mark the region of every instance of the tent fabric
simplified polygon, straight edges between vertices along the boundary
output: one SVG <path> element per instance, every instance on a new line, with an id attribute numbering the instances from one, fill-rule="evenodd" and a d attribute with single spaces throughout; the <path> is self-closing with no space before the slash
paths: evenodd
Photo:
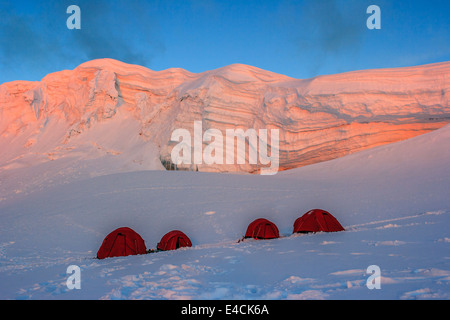
<path id="1" fill-rule="evenodd" d="M 345 230 L 338 221 L 335 217 L 328 212 L 324 210 L 318 209 L 314 209 L 309 211 L 295 221 L 294 224 L 293 233 L 297 233 L 318 232 L 322 231 L 325 232 L 332 232 L 343 231 Z"/>
<path id="2" fill-rule="evenodd" d="M 279 238 L 279 231 L 276 225 L 272 222 L 264 218 L 260 218 L 250 223 L 245 234 L 244 238 L 265 239 L 270 239 Z"/>
<path id="3" fill-rule="evenodd" d="M 178 230 L 174 230 L 165 234 L 160 241 L 157 246 L 157 249 L 160 250 L 166 251 L 167 250 L 174 250 L 183 247 L 191 247 L 192 245 L 191 241 L 186 234 Z"/>
<path id="4" fill-rule="evenodd" d="M 140 235 L 130 228 L 126 227 L 122 227 L 113 231 L 106 236 L 102 244 L 97 253 L 97 259 L 103 259 L 109 257 L 127 256 L 129 255 L 146 254 L 146 248 L 144 240 L 142 239 Z"/>

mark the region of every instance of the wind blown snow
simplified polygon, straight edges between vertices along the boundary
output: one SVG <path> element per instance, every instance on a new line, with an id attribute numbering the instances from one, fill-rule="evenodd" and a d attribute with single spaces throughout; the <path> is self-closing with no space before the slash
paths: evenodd
<path id="1" fill-rule="evenodd" d="M 92 177 L 64 171 L 59 176 L 51 175 L 52 168 L 62 168 L 71 160 L 67 158 L 54 159 L 51 166 L 38 166 L 3 169 L 0 173 L 1 190 L 19 190 L 0 197 L 0 299 L 449 299 L 450 264 L 448 227 L 450 220 L 450 125 L 441 129 L 407 140 L 375 148 L 330 161 L 282 172 L 270 177 L 216 173 L 125 170 L 119 173 L 110 173 L 105 162 L 89 162 L 89 166 L 105 169 L 104 174 Z M 155 248 L 162 235 L 173 229 L 180 229 L 192 239 L 193 247 L 173 251 L 99 260 L 94 258 L 106 234 L 121 226 L 131 227 L 143 237 L 148 248 Z M 333 214 L 345 228 L 345 232 L 292 235 L 292 227 L 296 218 L 313 208 L 321 208 Z M 272 240 L 247 240 L 238 243 L 250 222 L 261 216 L 273 221 L 280 230 L 281 238 Z M 369 265 L 378 265 L 381 271 L 381 288 L 369 290 L 365 283 L 370 275 L 365 272 Z M 70 290 L 66 284 L 69 275 L 66 271 L 69 265 L 78 265 L 81 271 L 81 288 Z M 24 184 L 35 186 L 34 190 L 19 192 Z M 32 180 L 36 169 L 43 180 Z M 46 179 L 46 169 L 52 179 Z"/>

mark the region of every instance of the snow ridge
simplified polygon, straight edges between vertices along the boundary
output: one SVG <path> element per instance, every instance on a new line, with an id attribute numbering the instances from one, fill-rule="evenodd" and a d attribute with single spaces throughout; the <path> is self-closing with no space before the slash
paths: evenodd
<path id="1" fill-rule="evenodd" d="M 214 128 L 223 132 L 227 129 L 280 129 L 280 170 L 290 169 L 331 159 L 372 147 L 410 138 L 439 128 L 450 121 L 450 109 L 448 103 L 450 92 L 450 82 L 446 76 L 450 71 L 450 62 L 405 68 L 359 71 L 306 79 L 295 79 L 247 65 L 235 64 L 197 74 L 178 68 L 156 71 L 110 59 L 100 59 L 86 62 L 74 69 L 49 74 L 38 82 L 16 81 L 0 85 L 0 146 L 4 151 L 0 156 L 0 166 L 20 166 L 19 160 L 30 159 L 28 163 L 47 161 L 48 155 L 56 153 L 60 156 L 91 157 L 92 149 L 81 142 L 88 139 L 99 146 L 111 133 L 113 125 L 101 127 L 103 123 L 136 122 L 121 133 L 136 142 L 124 147 L 112 142 L 104 146 L 127 156 L 129 160 L 120 163 L 130 166 L 143 160 L 134 156 L 136 145 L 157 147 L 158 158 L 169 159 L 174 143 L 169 140 L 174 129 L 184 128 L 193 133 L 193 121 L 201 121 L 204 129 Z M 258 165 L 252 165 L 246 164 L 220 165 L 199 164 L 198 171 L 231 172 L 258 172 Z M 142 169 L 162 169 L 151 159 L 152 166 L 143 166 Z"/>

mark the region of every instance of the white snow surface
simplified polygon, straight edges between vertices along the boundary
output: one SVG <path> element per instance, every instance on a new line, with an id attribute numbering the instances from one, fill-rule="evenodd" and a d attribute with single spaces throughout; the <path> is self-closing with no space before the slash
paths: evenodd
<path id="1" fill-rule="evenodd" d="M 450 205 L 450 125 L 438 130 L 400 142 L 370 149 L 337 159 L 283 172 L 270 176 L 152 170 L 136 171 L 128 167 L 114 174 L 107 166 L 114 167 L 102 157 L 81 163 L 76 167 L 70 158 L 63 157 L 37 165 L 3 169 L 0 173 L 0 189 L 10 191 L 0 200 L 0 299 L 339 299 L 450 299 L 450 261 L 449 239 Z M 190 237 L 194 247 L 172 251 L 100 260 L 94 257 L 105 236 L 115 228 L 129 226 L 144 238 L 147 248 L 155 248 L 161 237 L 170 230 L 180 229 Z M 334 215 L 345 228 L 344 232 L 291 235 L 294 220 L 313 208 L 325 209 Z M 273 240 L 247 240 L 238 243 L 250 222 L 261 217 L 269 219 L 277 225 L 283 237 Z M 379 265 L 381 272 L 381 289 L 369 290 L 365 283 L 371 274 L 365 272 L 370 265 Z M 70 290 L 66 284 L 69 275 L 66 271 L 70 265 L 78 265 L 81 271 L 81 289 Z M 20 188 L 25 185 L 34 187 L 25 191 Z M 60 170 L 72 166 L 72 171 Z M 83 172 L 98 172 L 94 176 Z"/>

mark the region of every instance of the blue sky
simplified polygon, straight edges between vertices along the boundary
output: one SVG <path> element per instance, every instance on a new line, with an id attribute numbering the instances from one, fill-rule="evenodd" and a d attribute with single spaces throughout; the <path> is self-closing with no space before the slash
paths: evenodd
<path id="1" fill-rule="evenodd" d="M 229 0 L 164 0 L 155 1 L 133 0 L 49 0 L 45 1 L 33 0 L 0 1 L 0 83 L 15 80 L 39 80 L 48 73 L 66 69 L 71 69 L 88 60 L 99 58 L 112 58 L 157 70 L 178 67 L 194 72 L 201 72 L 222 67 L 234 63 L 243 63 L 297 78 L 308 78 L 318 75 L 365 69 L 410 66 L 450 60 L 450 2 L 446 0 L 369 0 L 270 0 L 249 0 L 245 1 Z M 67 15 L 66 10 L 73 3 L 81 8 L 81 30 L 69 30 L 66 26 Z M 367 7 L 374 4 L 381 8 L 381 30 L 370 30 L 366 27 Z"/>

